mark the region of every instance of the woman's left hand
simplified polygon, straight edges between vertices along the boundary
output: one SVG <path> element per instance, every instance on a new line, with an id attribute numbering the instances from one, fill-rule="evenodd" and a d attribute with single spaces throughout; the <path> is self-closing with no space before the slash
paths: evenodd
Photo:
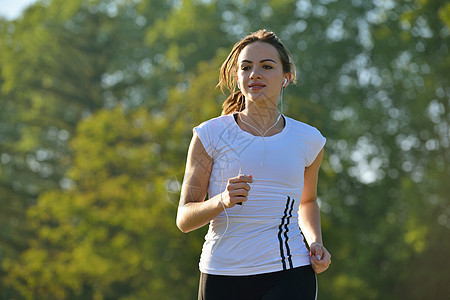
<path id="1" fill-rule="evenodd" d="M 331 255 L 324 246 L 319 243 L 314 242 L 310 246 L 311 265 L 316 274 L 321 273 L 328 269 L 328 268 L 331 263 Z"/>

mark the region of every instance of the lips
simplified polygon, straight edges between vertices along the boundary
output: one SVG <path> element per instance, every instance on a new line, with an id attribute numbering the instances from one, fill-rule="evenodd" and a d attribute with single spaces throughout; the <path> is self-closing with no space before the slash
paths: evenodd
<path id="1" fill-rule="evenodd" d="M 259 90 L 265 87 L 265 85 L 261 83 L 252 83 L 247 86 L 252 90 Z"/>

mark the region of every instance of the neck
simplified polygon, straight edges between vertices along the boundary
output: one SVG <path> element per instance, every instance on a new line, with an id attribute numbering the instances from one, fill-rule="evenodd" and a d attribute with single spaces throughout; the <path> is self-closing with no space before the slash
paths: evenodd
<path id="1" fill-rule="evenodd" d="M 239 113 L 239 117 L 243 127 L 248 131 L 256 135 L 263 136 L 275 134 L 279 132 L 284 128 L 280 112 L 278 111 L 276 106 L 274 107 L 259 106 L 252 103 L 251 105 L 247 100 L 246 107 L 243 111 Z"/>

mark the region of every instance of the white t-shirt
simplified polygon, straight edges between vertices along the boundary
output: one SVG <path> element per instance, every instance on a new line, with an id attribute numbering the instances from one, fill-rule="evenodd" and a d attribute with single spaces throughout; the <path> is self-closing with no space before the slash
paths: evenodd
<path id="1" fill-rule="evenodd" d="M 209 183 L 208 192 L 210 198 L 225 190 L 229 178 L 237 176 L 241 169 L 241 174 L 252 175 L 253 179 L 247 201 L 242 205 L 236 205 L 232 208 L 227 209 L 228 217 L 222 212 L 210 222 L 208 233 L 206 234 L 199 265 L 200 271 L 207 274 L 228 275 L 249 275 L 280 271 L 310 264 L 310 257 L 298 225 L 298 211 L 303 188 L 305 168 L 311 165 L 325 144 L 326 140 L 317 129 L 306 124 L 284 116 L 285 126 L 281 132 L 275 135 L 263 138 L 244 131 L 239 127 L 232 115 L 225 115 L 207 121 L 194 128 L 208 154 L 214 160 Z M 228 221 L 228 229 L 224 234 Z"/>

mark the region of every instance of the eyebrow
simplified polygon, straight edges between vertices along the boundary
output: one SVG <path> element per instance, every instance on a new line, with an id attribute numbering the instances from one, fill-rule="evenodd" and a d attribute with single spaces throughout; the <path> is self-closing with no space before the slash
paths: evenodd
<path id="1" fill-rule="evenodd" d="M 270 61 L 276 64 L 278 63 L 274 60 L 272 59 L 264 59 L 260 61 L 260 63 L 267 62 L 265 61 Z M 248 60 L 242 60 L 241 63 L 253 63 L 252 61 Z"/>

